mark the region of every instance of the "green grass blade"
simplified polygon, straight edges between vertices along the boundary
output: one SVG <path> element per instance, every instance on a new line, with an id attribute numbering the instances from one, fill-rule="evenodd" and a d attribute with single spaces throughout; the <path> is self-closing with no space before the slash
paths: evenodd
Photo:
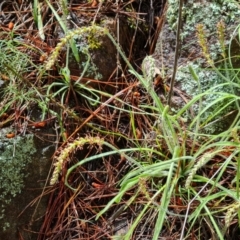
<path id="1" fill-rule="evenodd" d="M 159 239 L 159 235 L 162 229 L 164 223 L 166 219 L 166 215 L 169 203 L 170 203 L 170 197 L 171 197 L 175 186 L 176 180 L 176 178 L 173 182 L 174 164 L 172 163 L 169 169 L 169 173 L 163 194 L 161 200 L 161 204 L 158 210 L 158 217 L 155 225 L 153 237 L 152 239 L 155 240 Z"/>

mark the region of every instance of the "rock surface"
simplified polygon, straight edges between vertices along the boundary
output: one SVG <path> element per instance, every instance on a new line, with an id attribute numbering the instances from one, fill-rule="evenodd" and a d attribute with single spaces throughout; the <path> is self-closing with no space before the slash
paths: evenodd
<path id="1" fill-rule="evenodd" d="M 198 24 L 202 24 L 206 41 L 207 50 L 211 59 L 214 63 L 216 68 L 224 68 L 224 57 L 228 65 L 231 69 L 231 64 L 237 66 L 236 58 L 230 58 L 239 54 L 239 47 L 235 48 L 239 44 L 238 40 L 232 41 L 235 37 L 240 11 L 237 3 L 226 1 L 211 1 L 201 0 L 193 1 L 189 0 L 184 5 L 182 15 L 181 50 L 178 62 L 178 69 L 176 79 L 175 87 L 190 99 L 202 92 L 206 92 L 214 86 L 219 85 L 213 92 L 219 91 L 232 93 L 231 85 L 220 87 L 220 84 L 232 81 L 234 78 L 233 71 L 224 70 L 220 73 L 225 77 L 221 77 L 217 71 L 210 66 L 204 55 L 197 36 L 197 28 Z M 157 42 L 155 51 L 153 55 L 157 62 L 157 66 L 162 74 L 164 79 L 170 79 L 172 74 L 173 65 L 174 65 L 176 30 L 178 11 L 178 2 L 170 0 L 168 7 L 166 20 Z M 209 92 L 204 97 L 202 108 L 207 110 L 201 116 L 202 121 L 208 121 L 208 117 L 212 115 L 216 109 L 227 102 L 219 102 L 219 106 L 207 107 L 220 96 Z M 225 126 L 212 126 L 205 131 L 212 132 L 220 131 L 230 124 L 227 119 L 227 123 L 219 124 Z M 222 50 L 219 27 L 221 23 L 223 27 L 224 46 L 225 50 Z M 224 115 L 235 109 L 236 106 L 233 104 L 224 110 L 227 112 L 220 114 Z M 194 80 L 192 73 L 188 70 L 190 65 L 195 72 L 199 81 Z M 194 104 L 193 109 L 196 115 L 199 110 L 198 106 Z M 235 43 L 231 45 L 230 56 L 227 56 L 228 49 L 230 43 Z M 215 118 L 219 118 L 216 114 Z"/>
<path id="2" fill-rule="evenodd" d="M 41 195 L 51 164 L 50 158 L 54 150 L 54 148 L 48 146 L 39 140 L 34 138 L 33 135 L 19 136 L 9 139 L 4 136 L 12 129 L 6 128 L 0 130 L 0 140 L 1 144 L 0 149 L 0 174 L 0 202 L 1 206 L 0 221 L 0 239 L 9 240 L 19 239 L 20 236 L 27 240 L 36 239 L 33 233 L 34 231 L 38 232 L 42 221 L 42 217 L 46 211 L 47 201 L 47 197 L 42 197 L 37 207 L 36 204 L 28 206 L 32 201 L 37 199 Z"/>
<path id="3" fill-rule="evenodd" d="M 85 67 L 86 67 L 83 77 L 88 78 L 106 81 L 115 73 L 118 65 L 121 64 L 121 60 L 118 61 L 116 48 L 111 41 L 106 35 L 98 36 L 96 32 L 96 35 L 90 36 L 89 35 L 81 36 L 75 38 L 77 49 L 78 47 L 80 58 L 80 63 L 77 62 L 72 54 L 70 55 L 69 68 L 72 75 L 77 76 L 81 76 L 83 72 Z M 117 24 L 115 19 L 111 18 L 107 18 L 101 22 L 101 26 L 106 27 L 117 40 Z M 128 25 L 123 21 L 120 22 L 119 44 L 124 48 L 127 42 Z"/>

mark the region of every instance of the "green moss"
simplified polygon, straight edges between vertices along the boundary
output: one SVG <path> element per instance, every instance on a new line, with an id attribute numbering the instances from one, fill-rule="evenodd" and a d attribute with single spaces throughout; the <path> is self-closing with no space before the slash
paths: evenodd
<path id="1" fill-rule="evenodd" d="M 0 207 L 1 205 L 0 219 L 4 219 L 4 214 L 5 210 L 11 202 L 13 198 L 17 196 L 22 190 L 24 186 L 24 179 L 27 175 L 24 171 L 27 164 L 31 161 L 31 157 L 36 151 L 34 146 L 33 135 L 27 135 L 24 137 L 18 137 L 11 139 L 5 139 L 1 135 L 4 134 L 0 133 L 1 141 L 0 152 Z M 1 221 L 0 223 L 3 230 L 7 227 L 3 220 L 3 224 Z"/>

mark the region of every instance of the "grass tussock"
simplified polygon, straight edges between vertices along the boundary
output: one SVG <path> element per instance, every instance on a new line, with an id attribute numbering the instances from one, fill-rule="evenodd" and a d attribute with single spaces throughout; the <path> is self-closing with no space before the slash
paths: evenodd
<path id="1" fill-rule="evenodd" d="M 4 27 L 0 35 L 0 56 L 1 78 L 5 86 L 1 91 L 0 125 L 2 127 L 17 122 L 16 133 L 21 134 L 22 125 L 37 126 L 30 109 L 37 108 L 41 111 L 41 129 L 54 124 L 58 126 L 54 136 L 56 145 L 50 177 L 42 193 L 49 194 L 49 203 L 37 239 L 158 239 L 169 237 L 173 239 L 233 239 L 238 235 L 240 218 L 239 203 L 240 153 L 239 142 L 239 71 L 232 66 L 231 55 L 227 56 L 224 38 L 224 23 L 218 23 L 218 40 L 222 50 L 222 63 L 220 67 L 211 59 L 203 25 L 197 25 L 198 40 L 207 64 L 201 71 L 213 71 L 224 81 L 203 92 L 197 72 L 189 64 L 189 72 L 198 86 L 198 93 L 191 99 L 185 100 L 184 106 L 177 108 L 169 107 L 165 101 L 169 92 L 169 84 L 152 79 L 156 69 L 152 57 L 146 58 L 151 62 L 147 69 L 138 70 L 121 48 L 118 41 L 108 29 L 96 23 L 97 14 L 102 14 L 104 2 L 99 3 L 96 14 L 90 17 L 93 24 L 70 29 L 67 24 L 69 13 L 69 2 L 63 0 L 57 3 L 35 1 L 26 15 L 30 20 L 23 24 L 20 19 L 11 29 Z M 84 74 L 89 67 L 91 55 L 85 48 L 85 56 L 88 60 L 81 76 L 73 75 L 69 66 L 70 53 L 72 53 L 76 62 L 82 64 L 77 47 L 76 37 L 85 34 L 106 35 L 116 48 L 127 69 L 122 75 L 103 80 L 87 78 Z M 227 127 L 219 133 L 210 134 L 205 130 L 229 115 L 229 108 L 232 114 Z M 56 40 L 52 34 L 52 28 L 57 24 L 63 31 L 64 37 Z M 94 8 L 94 2 L 86 2 L 78 5 L 81 9 Z M 214 93 L 214 100 L 206 106 L 203 101 Z M 47 141 L 50 135 L 41 133 L 37 135 Z M 135 20 L 128 8 L 124 8 L 125 14 Z M 206 117 L 205 112 L 213 108 L 212 114 Z M 50 19 L 42 13 L 49 12 Z"/>

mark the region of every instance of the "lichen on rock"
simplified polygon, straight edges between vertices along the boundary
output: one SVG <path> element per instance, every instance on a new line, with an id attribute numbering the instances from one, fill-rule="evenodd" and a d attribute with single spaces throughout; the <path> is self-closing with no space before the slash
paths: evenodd
<path id="1" fill-rule="evenodd" d="M 5 210 L 9 205 L 14 197 L 21 193 L 24 186 L 24 180 L 26 176 L 27 178 L 27 173 L 24 171 L 26 167 L 31 160 L 31 157 L 36 151 L 34 144 L 33 135 L 27 135 L 23 137 L 17 136 L 16 138 L 8 139 L 4 138 L 4 134 L 3 128 L 0 133 L 0 138 L 1 142 L 0 149 L 0 202 L 1 209 L 0 216 L 0 230 L 6 230 L 6 228 L 12 226 L 4 220 L 5 214 Z"/>
<path id="2" fill-rule="evenodd" d="M 189 64 L 194 67 L 199 80 L 201 92 L 205 92 L 215 86 L 220 85 L 213 92 L 209 92 L 204 96 L 202 109 L 208 106 L 220 96 L 214 92 L 234 93 L 231 88 L 230 83 L 234 78 L 234 72 L 230 70 L 227 61 L 223 62 L 223 52 L 219 38 L 217 24 L 221 21 L 225 26 L 225 45 L 227 50 L 230 42 L 232 34 L 238 23 L 237 22 L 240 16 L 239 3 L 234 1 L 214 0 L 210 1 L 202 0 L 190 0 L 184 2 L 183 11 L 181 41 L 181 51 L 178 62 L 178 69 L 176 77 L 176 87 L 185 93 L 191 98 L 200 93 L 197 82 L 193 78 L 188 68 Z M 168 8 L 166 18 L 166 22 L 159 37 L 153 57 L 157 60 L 159 70 L 169 77 L 171 76 L 174 62 L 176 31 L 178 12 L 178 1 L 170 0 L 168 3 Z M 197 30 L 196 28 L 198 24 L 202 24 L 204 31 L 204 36 L 207 42 L 207 46 L 209 51 L 209 55 L 215 65 L 211 67 L 204 55 L 197 36 Z M 207 123 L 210 116 L 215 113 L 225 105 L 229 104 L 228 100 L 231 101 L 233 100 L 225 98 L 223 101 L 219 101 L 217 105 L 208 109 L 205 113 L 201 115 L 201 121 Z M 220 121 L 204 130 L 210 133 L 215 133 L 224 130 L 226 123 Z M 210 120 L 215 120 L 222 117 L 228 112 L 234 110 L 235 104 L 231 104 L 212 119 Z M 199 108 L 194 104 L 195 115 L 199 113 Z M 224 83 L 228 83 L 230 85 L 220 86 Z"/>

